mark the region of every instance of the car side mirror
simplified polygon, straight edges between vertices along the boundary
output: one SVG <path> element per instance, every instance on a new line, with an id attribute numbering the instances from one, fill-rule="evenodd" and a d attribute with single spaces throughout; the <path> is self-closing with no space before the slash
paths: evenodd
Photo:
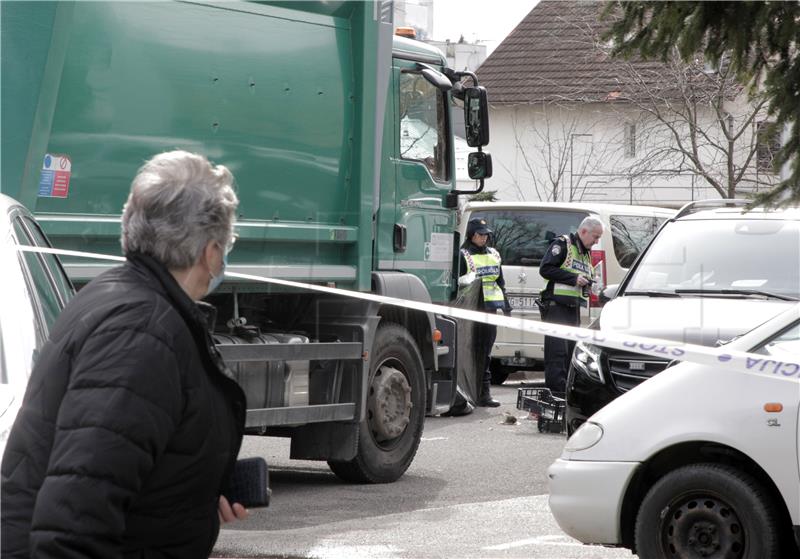
<path id="1" fill-rule="evenodd" d="M 481 147 L 489 144 L 489 137 L 488 99 L 486 89 L 481 86 L 476 86 L 464 89 L 464 102 L 466 137 L 467 144 L 471 147 Z"/>
<path id="2" fill-rule="evenodd" d="M 485 152 L 473 152 L 468 154 L 467 168 L 469 177 L 474 180 L 486 179 L 492 177 L 492 162 L 491 155 Z"/>
<path id="3" fill-rule="evenodd" d="M 616 296 L 620 284 L 613 284 L 608 286 L 600 292 L 599 296 L 599 300 L 604 304 L 611 300 Z"/>

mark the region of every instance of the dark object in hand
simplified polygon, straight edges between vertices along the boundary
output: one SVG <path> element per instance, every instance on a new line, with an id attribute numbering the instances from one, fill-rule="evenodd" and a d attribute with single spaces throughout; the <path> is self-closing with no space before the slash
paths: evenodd
<path id="1" fill-rule="evenodd" d="M 268 468 L 266 461 L 260 457 L 241 459 L 236 462 L 234 469 L 222 493 L 231 505 L 237 502 L 247 508 L 268 507 L 271 493 L 269 486 Z"/>
<path id="2" fill-rule="evenodd" d="M 544 299 L 541 297 L 534 299 L 534 302 L 539 309 L 540 315 L 542 320 L 546 320 L 547 312 L 549 308 L 551 301 L 550 299 Z"/>
<path id="3" fill-rule="evenodd" d="M 592 279 L 584 276 L 588 283 L 582 287 L 582 293 L 583 297 L 587 298 L 590 296 L 591 292 L 591 287 L 595 281 Z"/>

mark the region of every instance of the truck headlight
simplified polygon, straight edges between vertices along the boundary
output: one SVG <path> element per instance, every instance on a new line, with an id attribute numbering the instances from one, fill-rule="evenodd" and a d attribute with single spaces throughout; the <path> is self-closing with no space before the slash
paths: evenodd
<path id="1" fill-rule="evenodd" d="M 580 341 L 576 344 L 572 359 L 572 363 L 574 367 L 596 381 L 604 382 L 604 377 L 600 360 L 601 350 L 598 346 Z"/>
<path id="2" fill-rule="evenodd" d="M 598 424 L 590 422 L 584 422 L 568 440 L 564 448 L 565 451 L 570 452 L 585 450 L 593 446 L 599 442 L 603 435 L 603 428 Z"/>

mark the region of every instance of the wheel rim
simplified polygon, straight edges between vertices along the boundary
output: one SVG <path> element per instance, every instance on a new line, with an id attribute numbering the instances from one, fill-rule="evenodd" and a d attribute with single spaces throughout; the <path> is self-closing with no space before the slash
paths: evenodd
<path id="1" fill-rule="evenodd" d="M 370 384 L 367 406 L 367 420 L 371 435 L 377 444 L 386 449 L 391 448 L 403 434 L 411 419 L 411 410 L 413 406 L 411 395 L 412 390 L 408 380 L 401 370 L 395 367 L 395 363 L 386 362 L 377 368 Z"/>
<path id="2" fill-rule="evenodd" d="M 746 535 L 745 530 L 734 509 L 727 503 L 716 495 L 702 494 L 695 494 L 678 498 L 664 510 L 661 515 L 662 539 L 665 555 L 683 558 L 718 558 L 733 559 L 743 557 L 746 543 Z"/>

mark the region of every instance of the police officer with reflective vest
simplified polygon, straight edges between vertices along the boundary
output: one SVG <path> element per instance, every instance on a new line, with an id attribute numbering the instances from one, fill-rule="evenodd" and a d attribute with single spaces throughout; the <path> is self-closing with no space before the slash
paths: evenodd
<path id="1" fill-rule="evenodd" d="M 540 264 L 540 275 L 548 281 L 541 295 L 543 320 L 553 323 L 575 326 L 580 325 L 580 308 L 588 306 L 590 286 L 593 282 L 594 274 L 591 258 L 591 247 L 599 241 L 603 232 L 603 223 L 595 217 L 587 216 L 579 226 L 577 232 L 555 238 L 549 246 Z M 575 343 L 561 338 L 546 335 L 544 345 L 545 373 L 545 384 L 553 393 L 564 394 L 569 363 Z"/>
<path id="2" fill-rule="evenodd" d="M 501 258 L 497 250 L 487 246 L 489 236 L 492 232 L 483 218 L 473 218 L 468 223 L 465 240 L 460 251 L 461 255 L 459 269 L 459 286 L 467 286 L 477 279 L 482 283 L 478 309 L 496 313 L 499 308 L 506 314 L 510 314 L 510 306 L 507 301 L 501 263 Z M 497 333 L 496 325 L 476 324 L 475 337 L 482 345 L 484 358 L 481 391 L 476 405 L 486 407 L 496 407 L 501 404 L 490 395 L 491 374 L 490 370 L 491 352 Z"/>

